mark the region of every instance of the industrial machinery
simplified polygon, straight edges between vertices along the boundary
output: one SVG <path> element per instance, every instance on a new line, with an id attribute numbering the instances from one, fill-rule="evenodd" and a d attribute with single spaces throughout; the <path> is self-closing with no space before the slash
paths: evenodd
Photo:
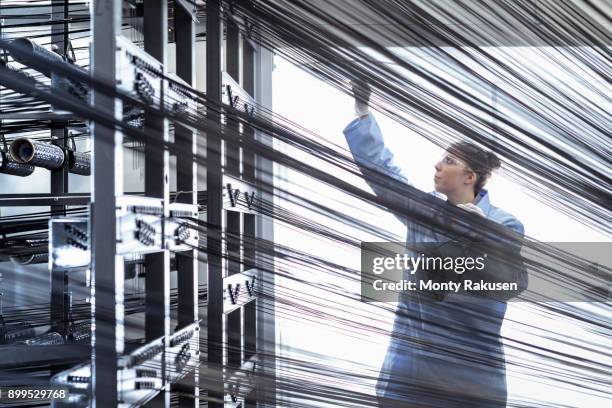
<path id="1" fill-rule="evenodd" d="M 264 332 L 257 304 L 260 281 L 252 241 L 257 236 L 271 238 L 271 222 L 257 213 L 257 201 L 264 196 L 257 186 L 258 171 L 270 173 L 271 163 L 256 163 L 256 154 L 239 140 L 254 141 L 256 131 L 248 126 L 228 122 L 224 112 L 239 109 L 250 114 L 270 97 L 269 77 L 258 74 L 258 66 L 269 66 L 272 54 L 261 52 L 250 36 L 231 17 L 231 7 L 221 2 L 146 0 L 113 0 L 105 3 L 108 7 L 66 0 L 51 0 L 34 3 L 3 2 L 0 48 L 0 68 L 4 75 L 0 95 L 0 386 L 47 386 L 68 391 L 67 397 L 48 400 L 55 407 L 115 406 L 134 407 L 153 402 L 167 407 L 177 397 L 183 406 L 200 406 L 200 387 L 209 397 L 209 406 L 236 406 L 236 372 L 254 372 L 258 344 L 274 338 L 273 331 Z M 238 139 L 220 135 L 196 124 L 202 118 L 242 133 Z M 256 398 L 255 383 L 246 377 L 242 383 L 243 406 L 252 406 Z M 196 62 L 196 51 L 206 48 L 207 58 Z M 206 382 L 199 383 L 201 371 L 206 370 Z M 206 389 L 208 383 L 222 386 Z"/>

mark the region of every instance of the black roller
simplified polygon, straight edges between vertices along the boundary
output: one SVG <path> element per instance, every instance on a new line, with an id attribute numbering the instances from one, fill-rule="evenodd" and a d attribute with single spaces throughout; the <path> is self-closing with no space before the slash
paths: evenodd
<path id="1" fill-rule="evenodd" d="M 68 150 L 68 158 L 69 172 L 72 173 L 82 175 L 91 175 L 91 155 L 87 153 L 79 152 Z"/>
<path id="2" fill-rule="evenodd" d="M 66 158 L 64 151 L 61 147 L 51 144 L 42 142 L 38 142 L 25 138 L 19 138 L 12 142 L 9 148 L 12 159 L 19 163 L 32 165 L 38 167 L 43 167 L 53 171 L 63 166 Z"/>
<path id="3" fill-rule="evenodd" d="M 10 155 L 6 152 L 0 150 L 0 173 L 23 177 L 26 177 L 32 174 L 35 169 L 34 165 L 19 163 L 12 159 Z"/>

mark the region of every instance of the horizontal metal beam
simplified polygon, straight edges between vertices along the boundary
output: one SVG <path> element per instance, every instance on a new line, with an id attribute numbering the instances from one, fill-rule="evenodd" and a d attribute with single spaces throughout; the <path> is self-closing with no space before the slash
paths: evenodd
<path id="1" fill-rule="evenodd" d="M 87 205 L 90 201 L 90 195 L 88 194 L 68 193 L 63 195 L 43 194 L 4 194 L 0 195 L 0 207 L 34 206 L 69 205 L 69 206 L 80 205 Z"/>
<path id="2" fill-rule="evenodd" d="M 89 204 L 91 196 L 87 193 L 68 193 L 60 195 L 48 194 L 25 193 L 21 194 L 0 194 L 0 207 L 33 206 L 70 205 L 68 206 L 85 205 Z M 199 200 L 205 200 L 206 195 L 206 191 L 198 191 Z M 136 196 L 142 196 L 143 192 L 126 192 L 125 195 Z M 170 196 L 171 201 L 175 200 L 177 193 L 171 191 Z"/>
<path id="3" fill-rule="evenodd" d="M 35 346 L 21 345 L 16 345 L 0 346 L 0 369 L 14 368 L 17 367 L 32 366 L 40 364 L 49 365 L 59 364 L 64 365 L 86 360 L 90 358 L 91 349 L 91 345 L 75 344 L 64 344 L 60 345 Z"/>
<path id="4" fill-rule="evenodd" d="M 71 113 L 40 112 L 38 113 L 14 113 L 0 114 L 0 120 L 43 120 L 66 121 L 84 121 L 80 118 Z"/>

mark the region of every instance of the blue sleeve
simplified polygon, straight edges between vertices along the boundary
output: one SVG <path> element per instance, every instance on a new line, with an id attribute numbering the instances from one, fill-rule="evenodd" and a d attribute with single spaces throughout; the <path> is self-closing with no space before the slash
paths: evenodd
<path id="1" fill-rule="evenodd" d="M 355 161 L 359 166 L 366 180 L 376 195 L 380 196 L 388 193 L 385 188 L 374 182 L 367 175 L 367 169 L 373 169 L 379 171 L 407 184 L 412 185 L 402 173 L 402 170 L 393 163 L 394 154 L 385 146 L 381 131 L 373 115 L 369 114 L 366 118 L 357 118 L 347 125 L 343 132 Z M 394 214 L 402 223 L 406 224 L 405 215 Z"/>
<path id="2" fill-rule="evenodd" d="M 512 216 L 509 216 L 501 222 L 502 224 L 503 225 L 511 229 L 524 236 L 524 227 L 522 223 L 519 220 Z"/>
<path id="3" fill-rule="evenodd" d="M 385 145 L 379 126 L 372 114 L 362 119 L 358 118 L 347 125 L 343 132 L 345 136 L 350 150 L 356 162 L 361 166 L 366 166 L 388 174 L 393 177 L 406 183 L 411 184 L 403 174 L 401 169 L 393 163 L 394 155 Z"/>

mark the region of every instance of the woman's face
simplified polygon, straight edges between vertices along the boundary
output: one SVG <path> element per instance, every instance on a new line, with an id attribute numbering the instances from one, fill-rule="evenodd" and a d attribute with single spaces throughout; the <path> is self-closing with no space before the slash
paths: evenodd
<path id="1" fill-rule="evenodd" d="M 456 193 L 466 189 L 473 191 L 473 186 L 476 180 L 476 175 L 467 165 L 464 161 L 451 154 L 446 153 L 440 161 L 435 166 L 434 184 L 436 191 L 447 195 Z"/>

